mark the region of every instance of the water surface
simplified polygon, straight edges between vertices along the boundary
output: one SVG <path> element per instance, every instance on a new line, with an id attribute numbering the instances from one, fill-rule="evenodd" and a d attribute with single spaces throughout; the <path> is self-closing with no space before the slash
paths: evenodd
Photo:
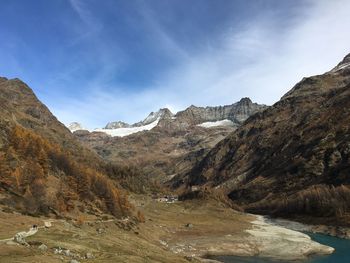
<path id="1" fill-rule="evenodd" d="M 312 257 L 308 259 L 303 261 L 298 262 L 305 263 L 345 263 L 350 262 L 350 240 L 338 238 L 320 234 L 307 233 L 312 239 L 322 244 L 330 246 L 336 249 L 333 254 L 325 256 Z M 257 257 L 248 257 L 226 256 L 218 256 L 212 258 L 220 261 L 226 263 L 268 263 L 285 262 L 289 261 L 279 261 L 268 259 L 261 258 Z M 295 260 L 291 262 L 296 262 Z"/>

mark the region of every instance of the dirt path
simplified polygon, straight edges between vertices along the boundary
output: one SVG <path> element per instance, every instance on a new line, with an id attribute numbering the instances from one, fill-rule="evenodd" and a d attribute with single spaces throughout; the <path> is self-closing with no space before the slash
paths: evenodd
<path id="1" fill-rule="evenodd" d="M 19 240 L 23 240 L 23 242 L 25 238 L 35 235 L 39 230 L 40 229 L 42 229 L 46 227 L 51 227 L 52 223 L 52 221 L 45 221 L 43 226 L 33 227 L 32 227 L 26 232 L 27 231 L 22 231 L 15 234 L 14 237 L 0 240 L 0 243 L 10 242 L 12 241 L 18 243 L 20 243 Z"/>
<path id="2" fill-rule="evenodd" d="M 0 243 L 4 243 L 13 241 L 15 243 L 20 243 L 15 241 L 18 239 L 23 239 L 23 240 L 28 237 L 35 235 L 39 230 L 40 229 L 48 228 L 51 227 L 54 220 L 50 220 L 48 221 L 44 221 L 44 225 L 42 226 L 35 227 L 31 227 L 27 232 L 23 231 L 16 233 L 13 237 L 5 239 L 2 239 L 1 238 Z M 110 219 L 106 220 L 99 221 L 93 220 L 87 221 L 84 223 L 93 223 L 97 222 L 104 223 L 112 222 L 116 219 Z M 62 221 L 64 220 L 59 220 Z"/>

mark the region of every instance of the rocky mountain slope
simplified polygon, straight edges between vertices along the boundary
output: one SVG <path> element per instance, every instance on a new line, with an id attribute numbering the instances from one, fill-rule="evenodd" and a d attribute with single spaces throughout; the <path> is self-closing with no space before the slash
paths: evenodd
<path id="1" fill-rule="evenodd" d="M 253 103 L 247 97 L 232 105 L 215 107 L 196 107 L 192 106 L 174 115 L 167 109 L 160 109 L 158 112 L 152 113 L 143 121 L 133 125 L 132 128 L 119 128 L 112 130 L 98 130 L 99 132 L 78 131 L 73 134 L 84 144 L 95 150 L 100 156 L 109 161 L 125 165 L 135 165 L 142 168 L 143 172 L 153 178 L 157 178 L 162 181 L 166 181 L 178 173 L 187 171 L 217 143 L 223 139 L 246 119 L 251 115 L 266 108 L 266 106 Z M 151 126 L 153 125 L 152 129 L 143 130 L 133 134 L 126 133 L 134 130 Z M 122 137 L 117 135 L 124 133 L 128 135 Z"/>
<path id="2" fill-rule="evenodd" d="M 46 106 L 41 103 L 30 88 L 24 83 L 18 79 L 12 79 L 0 78 L 0 204 L 6 206 L 11 209 L 30 214 L 50 214 L 61 215 L 78 211 L 79 206 L 81 210 L 107 212 L 117 216 L 130 212 L 127 201 L 115 182 L 108 179 L 105 171 L 110 170 L 102 159 L 90 150 L 82 146 L 65 126 L 58 121 L 51 113 Z M 125 172 L 121 168 L 119 173 Z"/>
<path id="3" fill-rule="evenodd" d="M 188 186 L 210 186 L 223 191 L 233 200 L 247 211 L 258 213 L 292 217 L 301 216 L 305 219 L 311 217 L 313 221 L 320 217 L 323 222 L 329 218 L 329 222 L 350 225 L 348 214 L 350 210 L 350 110 L 350 54 L 338 65 L 332 70 L 322 75 L 305 78 L 296 85 L 275 104 L 264 111 L 251 116 L 244 124 L 217 145 L 184 177 L 174 178 L 174 185 L 186 180 Z"/>

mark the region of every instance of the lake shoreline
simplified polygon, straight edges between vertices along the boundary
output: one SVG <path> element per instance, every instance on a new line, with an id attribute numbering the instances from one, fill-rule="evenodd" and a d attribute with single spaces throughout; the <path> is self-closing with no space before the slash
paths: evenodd
<path id="1" fill-rule="evenodd" d="M 268 222 L 272 224 L 277 225 L 291 229 L 297 231 L 315 233 L 327 235 L 334 237 L 345 239 L 350 239 L 350 228 L 346 227 L 327 225 L 318 225 L 306 224 L 286 219 L 265 217 Z"/>
<path id="2" fill-rule="evenodd" d="M 329 255 L 334 252 L 334 248 L 319 243 L 311 239 L 310 236 L 300 231 L 293 230 L 284 226 L 280 226 L 275 223 L 271 222 L 266 218 L 264 216 L 254 215 L 255 219 L 251 221 L 252 227 L 249 229 L 243 230 L 250 235 L 242 241 L 246 248 L 244 252 L 241 250 L 235 250 L 235 245 L 227 246 L 225 250 L 222 248 L 226 246 L 217 247 L 214 239 L 211 248 L 206 255 L 201 255 L 200 257 L 205 259 L 201 262 L 219 262 L 221 261 L 214 261 L 222 257 L 238 257 L 243 259 L 256 258 L 270 262 L 271 261 L 281 262 L 281 260 L 287 261 L 306 260 L 313 256 L 320 256 Z"/>

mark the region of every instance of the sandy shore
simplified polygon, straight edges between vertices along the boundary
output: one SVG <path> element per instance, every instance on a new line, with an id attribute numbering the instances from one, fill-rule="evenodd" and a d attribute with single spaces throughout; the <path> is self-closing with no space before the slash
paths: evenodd
<path id="1" fill-rule="evenodd" d="M 269 222 L 265 217 L 261 216 L 235 212 L 229 209 L 214 207 L 210 204 L 205 207 L 191 207 L 191 209 L 179 210 L 184 204 L 179 203 L 173 207 L 169 206 L 167 210 L 163 210 L 161 214 L 167 218 L 178 219 L 170 224 L 169 220 L 162 222 L 162 229 L 166 231 L 161 236 L 160 244 L 166 249 L 171 251 L 176 254 L 194 258 L 207 258 L 211 256 L 226 255 L 249 257 L 254 256 L 270 258 L 277 260 L 297 260 L 304 259 L 311 255 L 326 255 L 334 252 L 333 248 L 318 243 L 314 241 L 306 234 Z M 188 228 L 184 227 L 185 222 L 190 222 L 194 225 Z M 170 211 L 176 212 L 176 215 L 170 216 Z M 305 231 L 300 226 L 300 231 Z M 156 208 L 160 209 L 160 205 Z"/>
<path id="2" fill-rule="evenodd" d="M 252 222 L 254 228 L 245 231 L 251 234 L 250 241 L 256 245 L 257 252 L 257 256 L 276 258 L 276 259 L 293 260 L 302 259 L 312 255 L 325 255 L 333 253 L 334 249 L 331 247 L 320 244 L 314 241 L 307 235 L 303 233 L 280 226 L 269 223 L 263 216 L 256 216 L 256 220 Z"/>

